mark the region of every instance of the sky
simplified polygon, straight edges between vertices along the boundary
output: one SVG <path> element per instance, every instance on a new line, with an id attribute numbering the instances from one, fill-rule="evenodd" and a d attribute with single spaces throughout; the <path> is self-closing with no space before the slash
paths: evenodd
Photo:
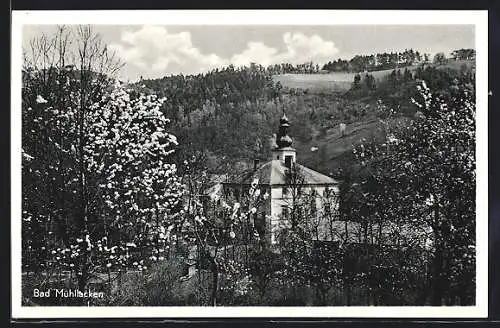
<path id="1" fill-rule="evenodd" d="M 236 66 L 247 65 L 252 62 L 264 65 L 286 62 L 297 64 L 312 61 L 321 65 L 329 61 L 340 58 L 349 59 L 358 54 L 373 54 L 381 52 L 402 51 L 409 48 L 433 55 L 438 52 L 443 52 L 448 55 L 453 50 L 463 48 L 475 48 L 474 25 L 320 25 L 316 26 L 284 25 L 239 25 L 235 26 L 199 25 L 184 26 L 176 25 L 93 25 L 94 31 L 99 34 L 110 50 L 115 51 L 125 64 L 118 75 L 122 80 L 135 81 L 140 77 L 149 78 L 156 78 L 172 74 L 194 74 L 231 64 Z M 30 40 L 44 33 L 50 36 L 56 29 L 56 25 L 25 25 L 22 30 L 23 46 L 27 46 Z"/>

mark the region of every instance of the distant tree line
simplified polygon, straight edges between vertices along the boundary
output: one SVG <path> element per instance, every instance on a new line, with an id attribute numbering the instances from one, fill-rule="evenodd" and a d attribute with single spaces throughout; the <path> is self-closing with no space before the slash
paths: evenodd
<path id="1" fill-rule="evenodd" d="M 289 63 L 285 63 L 270 65 L 267 67 L 267 71 L 271 74 L 278 74 L 297 73 L 308 74 L 319 73 L 320 69 L 319 64 L 314 64 L 313 61 L 294 65 Z"/>
<path id="2" fill-rule="evenodd" d="M 455 50 L 451 53 L 451 57 L 455 60 L 475 60 L 476 56 L 476 51 L 473 49 L 467 48 L 469 49 L 465 49 L 461 48 L 463 49 Z"/>
<path id="3" fill-rule="evenodd" d="M 369 72 L 362 74 L 358 73 L 354 75 L 352 87 L 348 94 L 354 94 L 358 96 L 366 95 L 370 95 L 381 98 L 387 101 L 387 98 L 395 98 L 400 106 L 402 101 L 407 101 L 416 93 L 416 82 L 423 80 L 428 81 L 429 85 L 438 92 L 442 92 L 447 93 L 451 85 L 457 81 L 464 83 L 472 79 L 474 73 L 471 66 L 463 62 L 459 69 L 448 67 L 438 67 L 445 64 L 447 60 L 443 53 L 437 53 L 434 59 L 436 65 L 428 65 L 422 64 L 414 68 L 405 67 L 392 70 L 389 74 L 377 79 Z"/>
<path id="4" fill-rule="evenodd" d="M 396 69 L 424 63 L 431 63 L 431 58 L 429 53 L 421 53 L 412 49 L 401 52 L 380 53 L 368 55 L 357 55 L 349 60 L 341 59 L 330 61 L 323 66 L 322 70 L 333 72 L 357 72 L 374 71 L 392 69 Z M 461 48 L 450 53 L 450 59 L 455 60 L 475 60 L 475 50 Z M 432 62 L 435 64 L 446 64 L 448 57 L 442 52 L 438 52 L 433 58 Z"/>
<path id="5" fill-rule="evenodd" d="M 422 54 L 418 51 L 414 51 L 413 49 L 406 50 L 402 52 L 387 52 L 368 55 L 357 55 L 349 60 L 339 59 L 327 63 L 323 66 L 323 70 L 338 72 L 356 72 L 373 71 L 391 69 L 408 66 L 425 62 L 429 62 L 430 54 Z"/>

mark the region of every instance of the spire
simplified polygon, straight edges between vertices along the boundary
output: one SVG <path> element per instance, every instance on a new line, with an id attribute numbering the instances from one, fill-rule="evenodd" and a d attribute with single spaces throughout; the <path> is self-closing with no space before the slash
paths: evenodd
<path id="1" fill-rule="evenodd" d="M 284 109 L 283 110 L 283 115 L 281 119 L 280 120 L 280 125 L 278 133 L 276 139 L 276 143 L 279 149 L 280 148 L 290 147 L 292 143 L 292 139 L 288 134 L 288 129 L 290 126 L 289 120 L 286 116 Z"/>

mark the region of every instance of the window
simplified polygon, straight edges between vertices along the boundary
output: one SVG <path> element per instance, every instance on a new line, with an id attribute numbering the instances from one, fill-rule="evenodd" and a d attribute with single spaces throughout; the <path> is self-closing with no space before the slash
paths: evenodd
<path id="1" fill-rule="evenodd" d="M 312 193 L 311 192 L 310 203 L 310 210 L 312 215 L 315 216 L 316 216 L 317 212 L 317 204 L 316 197 L 317 195 L 314 189 Z"/>
<path id="2" fill-rule="evenodd" d="M 325 214 L 328 217 L 330 217 L 332 213 L 331 209 L 331 205 L 329 201 L 330 200 L 326 200 L 324 204 Z"/>
<path id="3" fill-rule="evenodd" d="M 289 210 L 287 206 L 285 205 L 283 205 L 282 208 L 282 218 L 284 219 L 288 219 L 289 217 Z"/>
<path id="4" fill-rule="evenodd" d="M 294 156 L 288 155 L 286 156 L 285 157 L 285 166 L 290 169 L 291 169 L 292 165 L 292 161 L 293 157 Z"/>
<path id="5" fill-rule="evenodd" d="M 189 271 L 190 265 L 185 263 L 182 266 L 182 274 L 183 276 L 187 276 L 189 273 Z"/>

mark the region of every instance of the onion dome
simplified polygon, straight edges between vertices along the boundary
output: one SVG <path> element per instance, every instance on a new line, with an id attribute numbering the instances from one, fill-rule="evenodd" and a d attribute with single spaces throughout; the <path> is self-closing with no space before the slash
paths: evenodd
<path id="1" fill-rule="evenodd" d="M 278 133 L 276 139 L 276 143 L 278 147 L 278 148 L 282 148 L 289 147 L 292 145 L 292 139 L 288 134 L 288 129 L 290 125 L 289 121 L 285 114 L 284 113 L 282 117 L 280 120 L 280 125 Z"/>
<path id="2" fill-rule="evenodd" d="M 280 122 L 280 126 L 284 126 L 289 127 L 290 125 L 289 121 L 285 114 L 283 114 L 283 115 L 279 122 Z"/>

